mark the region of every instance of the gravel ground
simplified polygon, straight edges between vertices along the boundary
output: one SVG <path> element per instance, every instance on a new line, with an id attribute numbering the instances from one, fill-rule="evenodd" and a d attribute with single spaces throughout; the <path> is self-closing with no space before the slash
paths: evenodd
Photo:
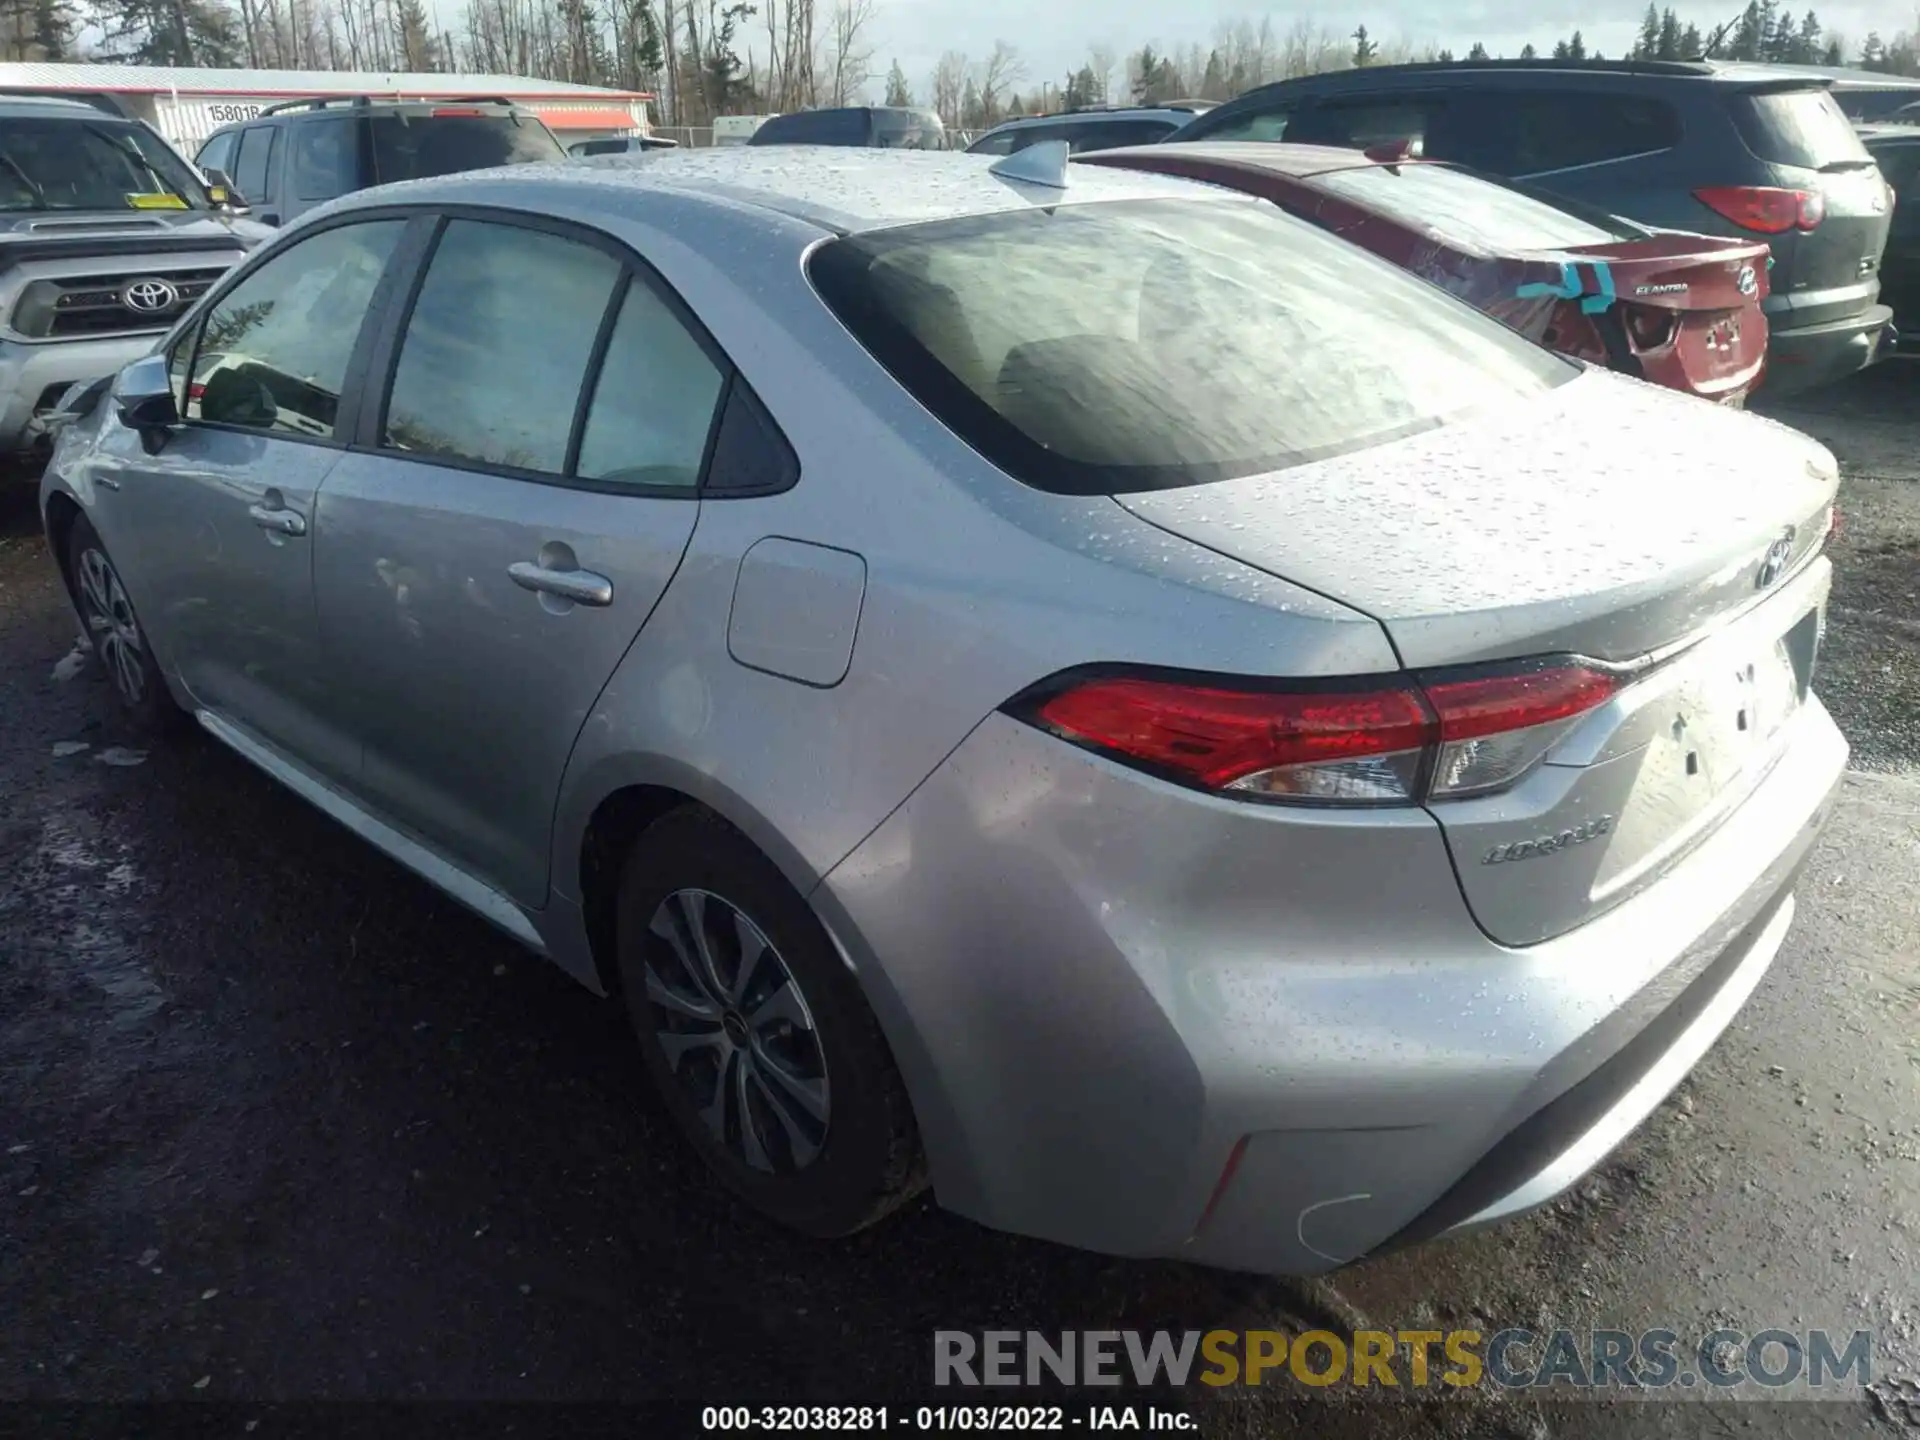
<path id="1" fill-rule="evenodd" d="M 1307 1285 L 1108 1259 L 983 1231 L 923 1203 L 876 1231 L 830 1247 L 796 1242 L 736 1208 L 693 1170 L 646 1090 L 617 1014 L 203 738 L 146 752 L 112 727 L 100 680 L 70 658 L 74 631 L 21 490 L 0 500 L 0 1228 L 0 1402 L 119 1399 L 810 1400 L 925 1395 L 932 1330 L 1584 1323 L 1875 1328 L 1881 1376 L 1920 1379 L 1913 1276 L 1920 1204 L 1920 689 L 1920 423 L 1915 370 L 1888 369 L 1780 416 L 1828 441 L 1845 462 L 1839 582 L 1821 689 L 1856 744 L 1857 774 L 1802 886 L 1800 920 L 1763 988 L 1689 1082 L 1600 1173 L 1555 1207 L 1490 1233 L 1403 1252 Z M 1733 1433 L 1842 1435 L 1889 1420 L 1835 1405 L 1583 1405 L 1563 1414 L 1478 1394 L 1443 1403 L 1362 1406 L 1281 1390 L 1195 1398 L 1205 1434 L 1540 1435 Z"/>

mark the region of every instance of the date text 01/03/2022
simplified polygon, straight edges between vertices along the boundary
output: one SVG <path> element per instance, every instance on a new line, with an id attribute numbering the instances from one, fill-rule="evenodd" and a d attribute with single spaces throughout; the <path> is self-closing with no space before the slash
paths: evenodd
<path id="1" fill-rule="evenodd" d="M 1056 1405 L 824 1406 L 708 1406 L 701 1409 L 701 1429 L 720 1432 L 889 1431 L 1003 1433 L 1129 1430 L 1190 1433 L 1196 1429 L 1193 1417 L 1183 1410 L 1121 1404 L 1066 1407 Z"/>

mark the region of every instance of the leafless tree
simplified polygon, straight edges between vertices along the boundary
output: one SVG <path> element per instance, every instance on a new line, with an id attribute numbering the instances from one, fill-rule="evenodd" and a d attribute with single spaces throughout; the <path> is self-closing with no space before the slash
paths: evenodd
<path id="1" fill-rule="evenodd" d="M 974 81 L 981 118 L 987 126 L 997 123 L 1003 98 L 1010 87 L 1026 75 L 1026 68 L 1014 45 L 1005 40 L 996 39 L 988 59 L 980 65 Z"/>
<path id="2" fill-rule="evenodd" d="M 827 81 L 827 103 L 836 106 L 848 105 L 872 75 L 873 50 L 864 33 L 874 17 L 877 0 L 836 0 L 825 55 L 819 68 Z"/>
<path id="3" fill-rule="evenodd" d="M 1113 76 L 1118 61 L 1114 47 L 1101 41 L 1090 46 L 1088 63 L 1097 83 L 1097 103 L 1111 103 Z"/>
<path id="4" fill-rule="evenodd" d="M 933 72 L 930 83 L 933 107 L 948 127 L 959 127 L 963 100 L 969 78 L 970 66 L 964 52 L 950 50 L 942 54 Z"/>

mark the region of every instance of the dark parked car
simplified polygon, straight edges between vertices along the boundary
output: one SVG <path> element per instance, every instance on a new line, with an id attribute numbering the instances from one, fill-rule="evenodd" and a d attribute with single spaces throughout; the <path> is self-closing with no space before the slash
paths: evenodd
<path id="1" fill-rule="evenodd" d="M 1083 156 L 1084 162 L 1184 176 L 1258 195 L 1441 286 L 1552 349 L 1717 402 L 1741 405 L 1763 372 L 1768 341 L 1765 315 L 1767 247 L 1763 243 L 1670 232 L 1656 233 L 1604 214 L 1577 213 L 1504 181 L 1398 153 L 1402 146 L 1367 152 L 1283 143 L 1205 142 L 1192 145 L 1152 145 Z"/>
<path id="2" fill-rule="evenodd" d="M 1882 262 L 1882 297 L 1894 310 L 1896 328 L 1902 331 L 1904 348 L 1920 348 L 1920 267 L 1920 125 L 1892 124 L 1883 126 L 1865 126 L 1860 129 L 1861 138 L 1895 194 L 1892 228 Z"/>
<path id="3" fill-rule="evenodd" d="M 216 130 L 196 153 L 196 164 L 215 184 L 229 184 L 250 208 L 253 219 L 277 226 L 330 199 L 379 184 L 510 164 L 565 160 L 566 152 L 537 115 L 500 97 L 478 97 L 444 101 L 398 102 L 363 95 L 293 100 L 265 108 L 257 118 Z"/>
<path id="4" fill-rule="evenodd" d="M 1768 240 L 1772 250 L 1768 393 L 1801 389 L 1841 378 L 1878 358 L 1893 314 L 1879 298 L 1879 267 L 1891 220 L 1888 188 L 1821 76 L 1770 67 L 1712 62 L 1507 62 L 1372 67 L 1287 81 L 1259 88 L 1198 118 L 1166 143 L 1229 139 L 1278 140 L 1360 148 L 1402 139 L 1421 139 L 1427 156 L 1506 177 L 1651 227 Z"/>
<path id="5" fill-rule="evenodd" d="M 1920 99 L 1920 78 L 1911 77 L 1846 67 L 1808 66 L 1768 66 L 1769 70 L 1788 73 L 1801 78 L 1812 78 L 1829 82 L 1830 90 L 1843 112 L 1859 123 L 1888 119 L 1904 109 L 1911 109 Z"/>
<path id="6" fill-rule="evenodd" d="M 1150 107 L 1099 107 L 1010 120 L 984 133 L 968 147 L 968 153 L 1006 155 L 1048 140 L 1065 140 L 1073 153 L 1155 143 L 1187 125 L 1206 105 L 1170 104 Z"/>
<path id="7" fill-rule="evenodd" d="M 867 148 L 942 150 L 950 148 L 944 125 L 937 114 L 927 110 L 891 107 L 860 106 L 818 109 L 773 116 L 761 125 L 748 140 L 748 145 L 804 144 Z"/>

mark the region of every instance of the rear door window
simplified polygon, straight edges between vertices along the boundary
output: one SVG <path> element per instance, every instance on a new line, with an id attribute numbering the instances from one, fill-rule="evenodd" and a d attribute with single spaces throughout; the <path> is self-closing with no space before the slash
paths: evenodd
<path id="1" fill-rule="evenodd" d="M 1286 141 L 1362 149 L 1400 139 L 1424 140 L 1449 103 L 1445 96 L 1412 94 L 1323 101 L 1296 114 L 1285 133 Z"/>
<path id="2" fill-rule="evenodd" d="M 938 116 L 930 112 L 886 110 L 872 112 L 873 144 L 880 148 L 943 150 L 948 147 L 944 127 Z"/>
<path id="3" fill-rule="evenodd" d="M 1287 102 L 1268 109 L 1245 112 L 1223 119 L 1218 125 L 1206 129 L 1200 137 L 1209 140 L 1233 140 L 1275 142 L 1293 138 L 1289 133 L 1290 123 L 1298 108 L 1295 102 Z"/>
<path id="4" fill-rule="evenodd" d="M 291 173 L 295 198 L 307 201 L 328 200 L 357 189 L 357 133 L 353 119 L 343 117 L 308 120 L 291 126 Z"/>
<path id="5" fill-rule="evenodd" d="M 1075 153 L 1154 143 L 1177 127 L 1168 121 L 1143 119 L 1092 122 L 1067 126 L 1057 138 L 1065 138 Z"/>
<path id="6" fill-rule="evenodd" d="M 923 405 L 1005 472 L 1042 490 L 1085 495 L 1160 489 L 1277 470 L 1423 431 L 1484 407 L 1543 393 L 1579 373 L 1573 366 L 1397 267 L 1267 205 L 1228 200 L 1180 200 L 1035 208 L 872 232 L 830 242 L 812 258 L 812 281 L 839 318 Z"/>
<path id="7" fill-rule="evenodd" d="M 1439 165 L 1411 164 L 1393 167 L 1371 166 L 1322 173 L 1312 178 L 1311 185 L 1434 232 L 1456 244 L 1494 254 L 1604 244 L 1633 236 L 1627 229 L 1608 230 L 1535 197 L 1498 182 Z"/>
<path id="8" fill-rule="evenodd" d="M 713 419 L 726 377 L 722 369 L 654 288 L 637 279 L 629 282 L 611 335 L 588 412 L 575 471 L 580 478 L 644 488 L 665 487 L 690 493 L 698 484 Z"/>
<path id="9" fill-rule="evenodd" d="M 1602 92 L 1556 91 L 1484 91 L 1462 106 L 1450 124 L 1429 138 L 1426 149 L 1431 158 L 1449 160 L 1514 177 L 1537 176 L 1656 153 L 1676 146 L 1682 135 L 1677 113 L 1665 102 L 1640 96 Z"/>
<path id="10" fill-rule="evenodd" d="M 439 457 L 472 465 L 556 475 L 565 472 L 571 435 L 597 334 L 624 272 L 621 263 L 597 247 L 551 233 L 505 224 L 460 219 L 448 223 L 433 253 L 405 329 L 386 413 L 382 444 L 424 458 Z"/>
<path id="11" fill-rule="evenodd" d="M 984 137 L 969 147 L 969 153 L 996 155 L 1002 156 L 1012 153 L 1021 131 L 1007 130 Z"/>
<path id="12" fill-rule="evenodd" d="M 436 176 L 504 165 L 565 160 L 566 154 L 540 120 L 530 117 L 449 109 L 429 114 L 384 113 L 369 117 L 376 182 L 380 183 Z"/>
<path id="13" fill-rule="evenodd" d="M 273 194 L 270 182 L 273 172 L 273 154 L 278 135 L 278 127 L 268 125 L 250 127 L 241 132 L 232 177 L 243 198 L 256 203 L 271 203 Z"/>
<path id="14" fill-rule="evenodd" d="M 1802 89 L 1735 95 L 1728 102 L 1734 123 L 1747 149 L 1758 158 L 1777 165 L 1814 170 L 1852 168 L 1871 159 L 1846 115 L 1825 89 Z"/>

